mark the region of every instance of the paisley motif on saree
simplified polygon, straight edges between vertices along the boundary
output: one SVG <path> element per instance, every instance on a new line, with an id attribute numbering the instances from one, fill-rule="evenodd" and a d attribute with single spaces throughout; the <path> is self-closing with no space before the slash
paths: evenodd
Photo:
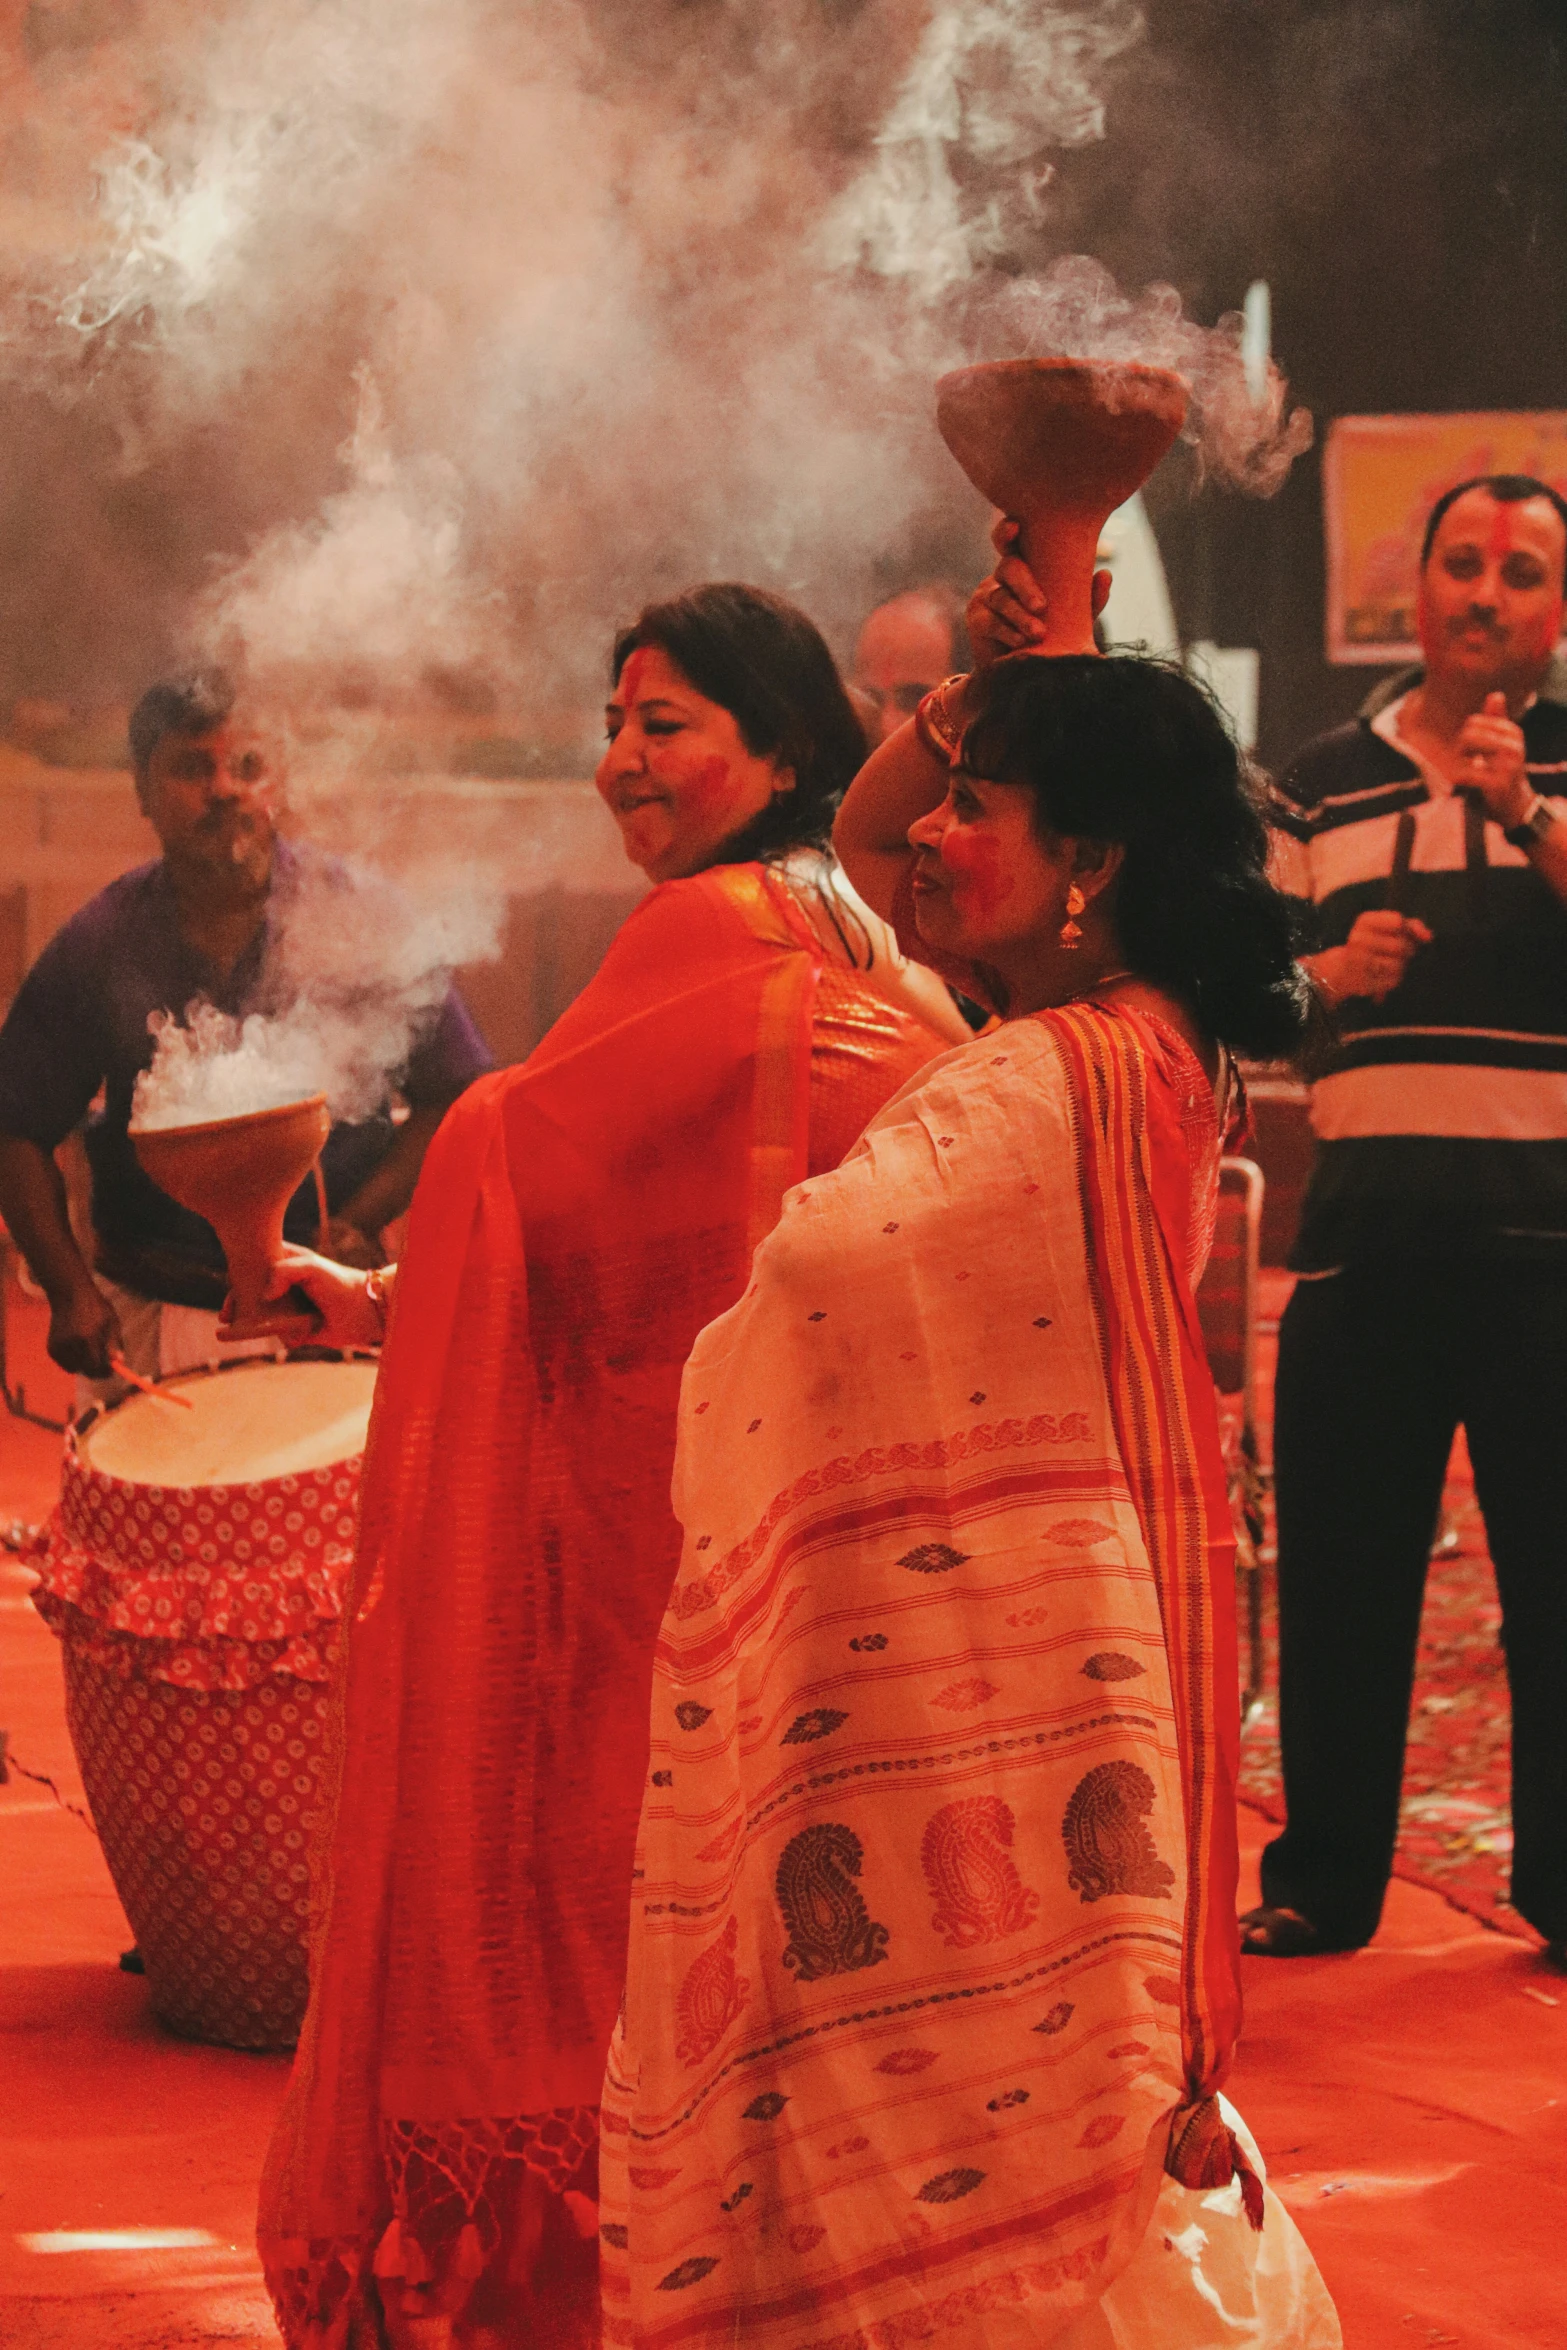
<path id="1" fill-rule="evenodd" d="M 1178 1037 L 1138 1015 L 1085 1007 L 1014 1023 L 944 1057 L 881 1113 L 843 1167 L 794 1191 L 738 1306 L 703 1334 L 686 1369 L 674 1493 L 685 1545 L 656 1660 L 625 2010 L 610 2051 L 601 2136 L 605 2342 L 642 2349 L 883 2350 L 941 2338 L 994 2350 L 1055 2340 L 1100 2299 L 1140 2245 L 1167 2161 L 1189 2185 L 1229 2181 L 1241 2151 L 1216 2096 L 1240 2021 L 1235 1928 L 1233 1556 L 1213 1397 L 1190 1293 L 1210 1227 L 1219 1138 L 1206 1079 Z M 669 2029 L 699 2003 L 703 2032 Z"/>

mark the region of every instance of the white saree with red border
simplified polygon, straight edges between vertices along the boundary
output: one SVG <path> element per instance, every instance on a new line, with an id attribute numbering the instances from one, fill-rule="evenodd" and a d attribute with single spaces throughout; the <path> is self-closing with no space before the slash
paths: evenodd
<path id="1" fill-rule="evenodd" d="M 1210 1232 L 1220 1135 L 1207 1079 L 1179 1037 L 1141 1015 L 1086 1006 L 1017 1022 L 943 1058 L 877 1117 L 844 1167 L 794 1190 L 740 1304 L 702 1334 L 685 1372 L 675 1493 L 684 1551 L 658 1646 L 624 2015 L 611 2049 L 602 2116 L 604 2334 L 615 2350 L 900 2350 L 915 2342 L 960 2349 L 1334 2349 L 1341 2337 L 1325 2288 L 1221 2088 L 1239 2024 L 1233 1789 L 1237 1735 L 1233 1554 L 1214 1406 L 1191 1295 Z"/>

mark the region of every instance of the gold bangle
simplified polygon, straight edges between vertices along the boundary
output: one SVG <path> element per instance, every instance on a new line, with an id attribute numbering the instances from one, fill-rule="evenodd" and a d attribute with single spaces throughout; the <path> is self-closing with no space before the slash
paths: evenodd
<path id="1" fill-rule="evenodd" d="M 952 714 L 949 697 L 959 691 L 967 682 L 967 673 L 949 676 L 924 696 L 916 708 L 915 722 L 921 741 L 932 754 L 950 765 L 955 764 L 960 756 L 962 733 Z"/>
<path id="2" fill-rule="evenodd" d="M 389 1322 L 390 1300 L 387 1294 L 387 1279 L 396 1267 L 382 1267 L 371 1270 L 365 1277 L 365 1294 L 377 1314 L 380 1328 L 380 1342 L 384 1344 Z"/>

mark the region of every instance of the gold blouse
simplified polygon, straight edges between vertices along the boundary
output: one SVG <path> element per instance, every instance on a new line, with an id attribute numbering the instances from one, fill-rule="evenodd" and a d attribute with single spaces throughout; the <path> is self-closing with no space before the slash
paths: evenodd
<path id="1" fill-rule="evenodd" d="M 816 1175 L 839 1165 L 871 1117 L 931 1059 L 972 1035 L 944 984 L 934 973 L 904 957 L 889 926 L 864 905 L 832 859 L 798 855 L 781 868 L 781 876 L 824 949 L 825 958 L 816 989 L 811 1064 L 809 1174 Z"/>

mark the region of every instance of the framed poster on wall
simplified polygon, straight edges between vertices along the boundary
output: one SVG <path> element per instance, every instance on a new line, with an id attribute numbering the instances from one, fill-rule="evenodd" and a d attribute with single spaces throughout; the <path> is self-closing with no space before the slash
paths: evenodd
<path id="1" fill-rule="evenodd" d="M 1444 491 L 1475 475 L 1498 472 L 1534 475 L 1567 497 L 1567 411 L 1346 416 L 1335 420 L 1329 431 L 1323 465 L 1325 539 L 1327 554 L 1326 648 L 1330 663 L 1390 665 L 1418 657 L 1415 612 L 1421 540 L 1431 508 Z"/>

